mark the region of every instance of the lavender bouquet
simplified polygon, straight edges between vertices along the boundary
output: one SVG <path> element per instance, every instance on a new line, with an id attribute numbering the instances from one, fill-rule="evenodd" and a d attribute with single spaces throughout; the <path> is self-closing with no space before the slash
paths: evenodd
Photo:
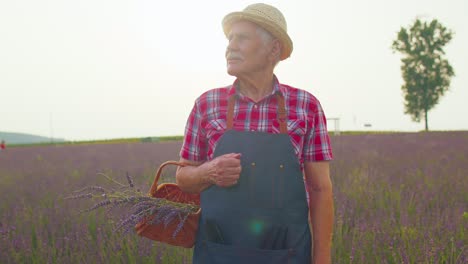
<path id="1" fill-rule="evenodd" d="M 175 202 L 161 198 L 151 197 L 143 193 L 135 187 L 132 177 L 127 173 L 126 178 L 128 184 L 124 184 L 112 178 L 105 174 L 99 173 L 116 186 L 109 188 L 105 188 L 101 186 L 87 186 L 79 190 L 73 191 L 72 195 L 64 198 L 73 200 L 80 199 L 89 199 L 95 201 L 92 206 L 80 212 L 85 213 L 104 208 L 109 212 L 117 208 L 123 208 L 129 212 L 119 219 L 118 223 L 115 227 L 115 231 L 120 231 L 126 234 L 130 231 L 134 231 L 135 225 L 145 219 L 150 219 L 148 224 L 162 224 L 166 227 L 170 223 L 175 220 L 179 220 L 177 227 L 171 236 L 175 237 L 182 228 L 187 218 L 192 213 L 199 211 L 199 206 L 195 204 L 181 203 Z"/>

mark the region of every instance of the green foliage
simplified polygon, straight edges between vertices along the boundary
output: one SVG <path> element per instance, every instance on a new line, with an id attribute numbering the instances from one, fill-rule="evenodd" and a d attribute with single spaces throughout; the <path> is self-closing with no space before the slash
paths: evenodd
<path id="1" fill-rule="evenodd" d="M 442 56 L 445 55 L 443 48 L 452 39 L 453 33 L 441 24 L 435 19 L 428 23 L 417 19 L 412 26 L 407 29 L 402 27 L 392 45 L 392 50 L 400 52 L 403 56 L 401 69 L 404 82 L 402 88 L 405 100 L 405 113 L 410 115 L 413 121 L 420 122 L 423 117 L 425 120 L 425 129 L 428 130 L 428 111 L 438 104 L 440 98 L 449 89 L 451 77 L 455 75 L 454 70 L 447 60 Z"/>

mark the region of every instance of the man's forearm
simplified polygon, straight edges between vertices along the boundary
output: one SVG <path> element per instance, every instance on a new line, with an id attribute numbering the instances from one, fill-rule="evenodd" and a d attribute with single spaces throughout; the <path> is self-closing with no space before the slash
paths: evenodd
<path id="1" fill-rule="evenodd" d="M 313 235 L 313 264 L 327 264 L 331 263 L 331 246 L 333 230 L 334 216 L 333 196 L 331 187 L 325 189 L 315 190 L 311 190 L 309 194 L 310 196 L 310 217 Z"/>
<path id="2" fill-rule="evenodd" d="M 176 181 L 180 188 L 184 191 L 190 193 L 199 193 L 208 187 L 213 184 L 210 179 L 209 175 L 210 173 L 210 169 L 206 161 L 205 163 L 199 165 L 191 166 L 179 167 L 176 174 Z"/>

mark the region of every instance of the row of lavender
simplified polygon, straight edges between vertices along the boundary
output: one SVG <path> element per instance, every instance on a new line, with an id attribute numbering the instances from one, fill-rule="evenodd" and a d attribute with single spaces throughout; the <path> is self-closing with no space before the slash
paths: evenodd
<path id="1" fill-rule="evenodd" d="M 433 132 L 431 133 L 345 136 L 333 138 L 333 143 L 336 155 L 332 168 L 336 206 L 336 218 L 333 253 L 337 263 L 468 263 L 468 132 Z"/>
<path id="2" fill-rule="evenodd" d="M 162 162 L 172 159 L 178 159 L 179 141 L 165 143 L 146 143 L 26 147 L 11 148 L 1 153 L 0 160 L 0 263 L 190 263 L 191 251 L 182 249 L 168 247 L 134 235 L 122 235 L 114 231 L 120 217 L 119 215 L 108 215 L 106 211 L 100 210 L 82 214 L 81 211 L 91 206 L 94 202 L 86 200 L 65 200 L 73 191 L 88 186 L 109 186 L 109 181 L 101 173 L 125 183 L 127 173 L 132 177 L 136 187 L 146 192 L 152 183 L 155 171 Z M 165 180 L 170 180 L 175 168 L 167 168 Z"/>
<path id="3" fill-rule="evenodd" d="M 431 133 L 340 136 L 332 137 L 335 159 L 332 164 L 332 173 L 335 197 L 335 228 L 333 244 L 333 263 L 468 263 L 468 132 Z M 124 180 L 127 173 L 133 176 L 135 184 L 143 190 L 148 190 L 158 165 L 166 160 L 177 159 L 180 142 L 166 143 L 147 143 L 10 148 L 0 154 L 0 263 L 190 263 L 191 250 L 170 247 L 133 235 L 122 236 L 113 230 L 117 222 L 103 210 L 85 214 L 77 213 L 91 204 L 79 200 L 64 200 L 72 191 L 88 185 L 106 185 L 108 181 L 100 173 Z M 166 174 L 169 181 L 173 175 L 173 169 L 169 169 Z"/>

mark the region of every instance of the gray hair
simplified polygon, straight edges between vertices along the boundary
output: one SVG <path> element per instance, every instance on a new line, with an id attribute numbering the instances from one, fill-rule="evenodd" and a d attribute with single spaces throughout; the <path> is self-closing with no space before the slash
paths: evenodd
<path id="1" fill-rule="evenodd" d="M 264 45 L 266 45 L 268 44 L 272 41 L 276 39 L 272 34 L 260 26 L 257 25 L 256 33 L 261 38 Z M 279 63 L 280 59 L 280 53 L 276 59 L 275 57 L 275 61 L 274 66 L 275 66 Z"/>
<path id="2" fill-rule="evenodd" d="M 274 40 L 274 36 L 269 32 L 263 28 L 257 25 L 256 33 L 260 36 L 264 44 L 266 44 Z"/>

